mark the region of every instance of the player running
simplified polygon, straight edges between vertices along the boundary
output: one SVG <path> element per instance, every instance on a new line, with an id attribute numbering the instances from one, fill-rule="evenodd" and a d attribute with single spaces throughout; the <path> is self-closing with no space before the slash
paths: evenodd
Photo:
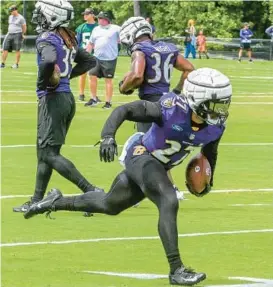
<path id="1" fill-rule="evenodd" d="M 163 94 L 169 92 L 170 88 L 170 84 L 173 67 L 182 72 L 180 80 L 174 90 L 175 93 L 179 94 L 182 90 L 184 81 L 190 72 L 194 70 L 193 65 L 180 54 L 178 49 L 174 44 L 161 41 L 153 41 L 152 36 L 152 26 L 143 17 L 132 17 L 123 23 L 120 32 L 120 42 L 127 47 L 128 52 L 131 56 L 131 71 L 127 73 L 119 85 L 120 93 L 128 95 L 133 93 L 134 89 L 138 89 L 138 94 L 140 99 L 153 102 L 157 102 Z M 143 123 L 137 122 L 137 130 L 140 132 L 147 132 L 151 126 L 151 123 Z"/>
<path id="2" fill-rule="evenodd" d="M 132 17 L 123 23 L 120 33 L 120 40 L 122 44 L 126 46 L 129 54 L 131 54 L 131 71 L 127 73 L 119 85 L 120 93 L 128 95 L 133 93 L 134 89 L 138 88 L 139 98 L 151 102 L 157 102 L 163 94 L 169 92 L 170 88 L 170 84 L 173 67 L 182 72 L 180 79 L 174 90 L 175 93 L 179 94 L 183 87 L 184 82 L 189 73 L 194 70 L 193 65 L 180 54 L 178 49 L 174 44 L 161 41 L 153 41 L 152 26 L 143 17 Z M 146 133 L 152 125 L 152 123 L 137 122 L 137 131 Z M 179 200 L 184 200 L 184 194 L 175 187 L 177 196 Z M 169 172 L 168 175 L 173 182 L 172 177 Z"/>
<path id="3" fill-rule="evenodd" d="M 170 266 L 169 283 L 175 285 L 194 285 L 206 278 L 206 273 L 198 273 L 186 268 L 180 256 L 178 244 L 177 215 L 179 204 L 174 192 L 174 188 L 167 174 L 168 170 L 181 163 L 189 154 L 194 147 L 201 147 L 201 151 L 208 160 L 212 171 L 211 183 L 207 184 L 203 191 L 197 194 L 189 187 L 189 191 L 196 196 L 203 196 L 211 190 L 216 163 L 218 145 L 224 131 L 232 93 L 231 84 L 226 76 L 215 70 L 206 68 L 202 68 L 190 73 L 184 84 L 184 94 L 178 95 L 171 92 L 163 96 L 159 102 L 155 103 L 141 100 L 123 105 L 115 109 L 106 122 L 101 133 L 100 158 L 106 162 L 112 162 L 117 151 L 117 144 L 115 140 L 115 136 L 118 129 L 125 120 L 141 122 L 153 123 L 152 127 L 146 134 L 137 133 L 130 137 L 124 146 L 120 159 L 126 168 L 114 179 L 109 193 L 99 192 L 88 192 L 79 196 L 63 197 L 62 193 L 56 189 L 51 190 L 45 199 L 31 206 L 23 216 L 27 219 L 37 214 L 59 210 L 82 211 L 112 215 L 116 215 L 147 197 L 157 206 L 159 213 L 158 231 Z"/>

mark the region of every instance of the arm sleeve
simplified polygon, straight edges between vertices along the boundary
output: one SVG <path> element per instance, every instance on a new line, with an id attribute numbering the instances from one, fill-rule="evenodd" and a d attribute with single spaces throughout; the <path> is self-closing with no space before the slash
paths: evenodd
<path id="1" fill-rule="evenodd" d="M 74 61 L 76 64 L 72 70 L 70 77 L 70 79 L 74 78 L 81 75 L 85 73 L 96 66 L 97 62 L 96 58 L 95 57 L 91 55 L 83 49 L 81 48 L 79 48 L 76 53 L 76 55 Z"/>
<path id="2" fill-rule="evenodd" d="M 45 90 L 49 84 L 49 80 L 54 70 L 54 66 L 57 60 L 57 54 L 56 50 L 54 46 L 46 42 L 42 42 L 38 44 L 37 48 L 38 52 L 41 56 L 41 61 L 39 65 L 39 70 L 38 74 L 37 85 L 38 89 L 43 90 Z"/>
<path id="3" fill-rule="evenodd" d="M 218 153 L 218 146 L 221 139 L 221 138 L 218 139 L 209 143 L 203 147 L 202 147 L 201 151 L 203 155 L 207 158 L 210 164 L 211 168 L 211 181 L 210 183 L 212 187 L 213 185 L 213 181 L 214 173 L 216 165 Z"/>
<path id="4" fill-rule="evenodd" d="M 117 107 L 112 113 L 105 123 L 103 129 L 101 133 L 101 137 L 103 138 L 107 136 L 115 137 L 116 132 L 120 126 L 125 120 L 139 122 L 143 122 L 150 123 L 154 122 L 160 125 L 162 124 L 163 118 L 160 103 L 156 102 L 157 103 L 140 100 Z"/>

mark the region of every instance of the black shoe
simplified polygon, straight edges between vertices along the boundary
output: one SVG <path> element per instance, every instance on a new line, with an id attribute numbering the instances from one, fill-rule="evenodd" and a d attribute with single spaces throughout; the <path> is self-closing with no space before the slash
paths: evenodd
<path id="1" fill-rule="evenodd" d="M 84 106 L 90 107 L 95 106 L 98 104 L 98 101 L 94 100 L 95 99 L 90 99 L 87 103 L 86 102 Z"/>
<path id="2" fill-rule="evenodd" d="M 110 102 L 106 102 L 103 106 L 102 108 L 105 109 L 110 109 L 112 106 Z"/>
<path id="3" fill-rule="evenodd" d="M 86 95 L 83 94 L 79 95 L 79 99 L 78 97 L 79 101 L 84 101 L 85 100 L 85 96 Z"/>
<path id="4" fill-rule="evenodd" d="M 174 273 L 169 275 L 169 281 L 171 285 L 182 285 L 191 286 L 196 284 L 206 279 L 206 274 L 204 273 L 197 273 L 190 269 L 188 269 L 183 266 L 179 267 Z"/>
<path id="5" fill-rule="evenodd" d="M 56 189 L 51 189 L 51 190 L 44 199 L 36 203 L 32 204 L 29 208 L 24 214 L 25 219 L 28 219 L 38 214 L 42 214 L 45 212 L 49 212 L 54 211 L 53 203 L 57 200 L 62 197 L 62 194 L 60 190 Z"/>
<path id="6" fill-rule="evenodd" d="M 85 217 L 90 217 L 94 216 L 94 214 L 90 212 L 86 212 L 82 215 Z"/>
<path id="7" fill-rule="evenodd" d="M 253 60 L 251 59 L 248 60 L 250 61 L 248 62 L 253 63 Z"/>
<path id="8" fill-rule="evenodd" d="M 5 64 L 3 63 L 1 63 L 1 68 L 5 68 Z"/>
<path id="9" fill-rule="evenodd" d="M 13 212 L 26 212 L 34 202 L 30 201 L 32 200 L 26 202 L 20 206 L 16 207 L 13 208 Z"/>
<path id="10" fill-rule="evenodd" d="M 97 97 L 96 98 L 96 102 L 99 103 L 102 101 Z"/>
<path id="11" fill-rule="evenodd" d="M 238 62 L 241 63 L 241 59 L 239 57 Z"/>

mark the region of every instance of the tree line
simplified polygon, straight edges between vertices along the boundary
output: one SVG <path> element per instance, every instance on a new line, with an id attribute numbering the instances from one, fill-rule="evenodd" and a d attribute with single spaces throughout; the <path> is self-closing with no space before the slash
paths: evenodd
<path id="1" fill-rule="evenodd" d="M 83 22 L 83 18 L 81 14 L 86 7 L 92 7 L 97 13 L 102 10 L 107 11 L 113 16 L 113 22 L 120 25 L 128 18 L 134 15 L 134 11 L 138 8 L 142 16 L 148 16 L 152 18 L 153 23 L 156 28 L 156 37 L 162 37 L 183 36 L 189 19 L 194 19 L 196 22 L 196 30 L 203 30 L 206 36 L 221 38 L 238 38 L 242 23 L 247 22 L 249 23 L 255 38 L 267 38 L 264 31 L 269 26 L 273 24 L 273 0 L 255 1 L 154 1 L 130 1 L 71 1 L 75 11 L 75 19 L 71 21 L 70 28 L 74 29 Z M 20 14 L 25 14 L 28 30 L 27 35 L 36 35 L 35 26 L 31 24 L 32 12 L 34 9 L 35 1 L 5 1 L 1 3 L 1 34 L 6 34 L 8 26 L 8 15 L 9 17 L 8 7 L 16 3 Z"/>

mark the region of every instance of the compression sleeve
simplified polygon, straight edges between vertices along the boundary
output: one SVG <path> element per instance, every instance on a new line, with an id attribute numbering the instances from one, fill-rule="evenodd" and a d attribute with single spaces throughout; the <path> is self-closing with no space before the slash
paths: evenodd
<path id="1" fill-rule="evenodd" d="M 81 48 L 79 48 L 76 53 L 76 55 L 74 61 L 76 64 L 73 68 L 70 77 L 70 79 L 77 77 L 85 73 L 96 66 L 97 62 L 96 58 Z"/>
<path id="2" fill-rule="evenodd" d="M 150 123 L 154 122 L 161 126 L 162 122 L 162 114 L 161 107 L 159 102 L 151 102 L 140 100 L 138 100 L 118 107 L 115 109 L 105 123 L 103 129 L 101 133 L 101 137 L 103 138 L 107 136 L 115 137 L 116 132 L 122 123 L 126 120 L 130 121 Z"/>
<path id="3" fill-rule="evenodd" d="M 212 187 L 213 185 L 213 181 L 214 173 L 216 165 L 218 153 L 218 146 L 221 138 L 218 139 L 209 143 L 203 147 L 202 147 L 201 151 L 203 155 L 207 158 L 210 164 L 211 168 L 211 181 L 210 183 Z"/>
<path id="4" fill-rule="evenodd" d="M 49 86 L 49 80 L 54 70 L 54 66 L 57 60 L 57 53 L 55 47 L 46 42 L 40 42 L 37 46 L 37 50 L 38 52 L 41 56 L 41 61 L 39 65 L 39 69 L 37 81 L 37 88 L 40 90 L 46 90 L 47 86 Z"/>

